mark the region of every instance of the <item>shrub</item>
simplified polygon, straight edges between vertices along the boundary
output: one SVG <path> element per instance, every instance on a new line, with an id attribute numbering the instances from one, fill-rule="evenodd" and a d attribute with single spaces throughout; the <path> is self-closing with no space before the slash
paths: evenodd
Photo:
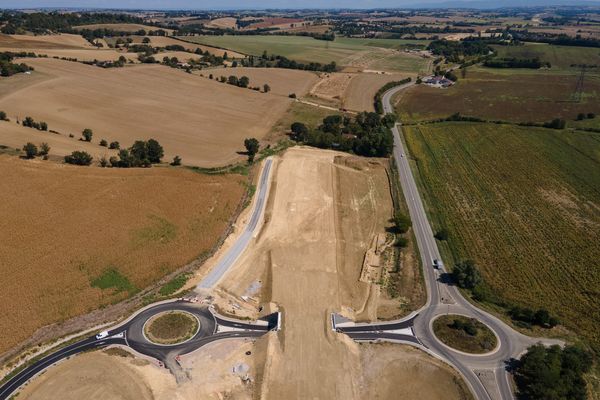
<path id="1" fill-rule="evenodd" d="M 100 167 L 104 168 L 109 166 L 109 160 L 104 156 L 102 156 L 99 161 Z"/>
<path id="2" fill-rule="evenodd" d="M 403 248 L 407 247 L 408 243 L 408 239 L 404 237 L 397 237 L 394 244 L 395 244 L 396 247 Z"/>
<path id="3" fill-rule="evenodd" d="M 37 153 L 40 155 L 44 156 L 48 155 L 48 154 L 50 150 L 50 146 L 47 143 L 43 142 L 45 143 L 41 143 L 39 152 Z"/>
<path id="4" fill-rule="evenodd" d="M 173 161 L 169 164 L 173 166 L 177 166 L 181 165 L 181 163 L 182 159 L 177 155 L 173 158 Z"/>
<path id="5" fill-rule="evenodd" d="M 455 265 L 452 274 L 455 281 L 459 287 L 467 289 L 472 289 L 482 282 L 481 276 L 473 260 L 465 260 Z"/>
<path id="6" fill-rule="evenodd" d="M 118 141 L 114 141 L 109 144 L 109 149 L 120 149 L 120 145 Z"/>
<path id="7" fill-rule="evenodd" d="M 270 92 L 271 89 L 269 85 L 268 84 L 264 84 L 263 86 L 263 90 L 265 93 Z"/>
<path id="8" fill-rule="evenodd" d="M 586 118 L 586 114 L 582 113 L 580 113 L 578 114 L 576 119 L 579 120 L 584 120 Z"/>
<path id="9" fill-rule="evenodd" d="M 65 162 L 69 164 L 88 166 L 90 165 L 93 159 L 91 155 L 84 151 L 73 151 L 71 155 L 69 155 L 65 156 Z"/>
<path id="10" fill-rule="evenodd" d="M 47 131 L 48 130 L 48 126 L 47 123 L 42 121 L 42 122 L 39 123 L 39 127 L 38 129 L 43 131 Z"/>
<path id="11" fill-rule="evenodd" d="M 434 235 L 436 239 L 442 241 L 446 241 L 448 238 L 448 231 L 444 228 L 440 230 Z"/>
<path id="12" fill-rule="evenodd" d="M 594 119 L 596 115 L 593 113 L 588 113 L 587 116 L 588 119 Z"/>
<path id="13" fill-rule="evenodd" d="M 244 145 L 247 151 L 248 157 L 248 162 L 252 163 L 254 160 L 254 158 L 259 149 L 260 145 L 258 140 L 254 138 L 248 138 L 244 140 Z"/>
<path id="14" fill-rule="evenodd" d="M 27 144 L 23 146 L 23 150 L 24 150 L 26 154 L 26 158 L 31 159 L 38 155 L 38 151 L 37 146 L 30 142 L 27 143 Z"/>
<path id="15" fill-rule="evenodd" d="M 85 141 L 90 142 L 91 142 L 93 134 L 93 132 L 91 129 L 87 128 L 82 131 L 82 135 Z"/>
<path id="16" fill-rule="evenodd" d="M 108 142 L 104 139 L 102 139 L 99 143 L 100 146 L 106 147 L 108 146 Z"/>
<path id="17" fill-rule="evenodd" d="M 7 121 L 7 116 L 6 112 L 2 111 L 0 111 L 0 121 Z"/>
<path id="18" fill-rule="evenodd" d="M 296 99 L 297 97 L 295 93 L 292 93 L 287 96 L 290 98 Z"/>
<path id="19" fill-rule="evenodd" d="M 411 225 L 411 221 L 409 217 L 403 214 L 398 212 L 394 217 L 394 222 L 395 228 L 397 233 L 403 233 L 407 232 Z"/>

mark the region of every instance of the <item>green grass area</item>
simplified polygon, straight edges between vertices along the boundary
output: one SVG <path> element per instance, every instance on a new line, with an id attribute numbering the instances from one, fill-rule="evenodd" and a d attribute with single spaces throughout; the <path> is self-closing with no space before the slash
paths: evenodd
<path id="1" fill-rule="evenodd" d="M 410 44 L 428 44 L 424 41 L 395 39 L 369 39 L 339 38 L 334 41 L 317 40 L 310 37 L 263 35 L 234 36 L 230 35 L 218 36 L 207 35 L 208 36 L 180 37 L 184 40 L 222 48 L 250 55 L 262 55 L 265 50 L 270 54 L 280 55 L 301 62 L 318 62 L 324 64 L 334 61 L 339 65 L 346 65 L 361 53 L 367 54 L 374 52 L 381 52 L 376 48 L 391 49 L 400 49 Z M 413 60 L 414 57 L 405 56 L 400 54 L 395 57 L 396 61 L 391 64 L 400 64 L 398 60 L 403 57 Z"/>
<path id="2" fill-rule="evenodd" d="M 524 58 L 528 59 L 537 58 L 545 62 L 550 62 L 553 70 L 577 72 L 578 67 L 571 67 L 572 64 L 579 64 L 596 65 L 600 64 L 600 49 L 588 47 L 564 46 L 559 46 L 547 44 L 533 43 L 527 43 L 521 46 L 493 46 L 497 52 L 499 57 L 509 57 Z"/>
<path id="3" fill-rule="evenodd" d="M 182 274 L 177 276 L 168 282 L 159 289 L 159 294 L 163 296 L 169 296 L 176 292 L 184 286 L 189 278 L 191 274 Z"/>
<path id="4" fill-rule="evenodd" d="M 497 74 L 489 69 L 480 70 L 468 68 L 464 79 L 458 71 L 459 80 L 457 84 L 447 89 L 439 89 L 418 85 L 401 94 L 400 99 L 396 105 L 396 110 L 402 120 L 406 122 L 425 120 L 443 117 L 459 112 L 464 115 L 474 116 L 490 120 L 503 120 L 517 122 L 546 122 L 558 117 L 568 120 L 576 119 L 578 113 L 600 113 L 600 76 L 594 75 L 586 76 L 583 95 L 581 102 L 574 102 L 572 96 L 577 83 L 578 75 L 536 74 L 521 74 L 521 70 L 512 70 L 512 74 Z"/>
<path id="5" fill-rule="evenodd" d="M 192 315 L 186 312 L 175 311 L 161 314 L 148 321 L 144 328 L 146 336 L 153 342 L 163 344 L 173 344 L 182 342 L 189 339 L 195 335 L 198 330 L 199 326 L 198 320 Z"/>
<path id="6" fill-rule="evenodd" d="M 493 332 L 486 326 L 476 319 L 458 315 L 444 315 L 437 318 L 433 324 L 433 329 L 436 337 L 446 345 L 458 350 L 469 353 L 478 354 L 487 353 L 493 350 L 497 344 L 497 339 Z"/>
<path id="7" fill-rule="evenodd" d="M 287 111 L 273 127 L 271 130 L 271 134 L 278 134 L 289 133 L 290 131 L 291 124 L 295 122 L 302 122 L 310 129 L 317 129 L 321 124 L 324 118 L 330 115 L 340 115 L 343 113 L 297 102 L 293 102 Z"/>
<path id="8" fill-rule="evenodd" d="M 164 218 L 154 215 L 147 215 L 150 222 L 147 226 L 136 230 L 134 230 L 132 240 L 135 247 L 142 246 L 151 243 L 167 243 L 175 238 L 177 234 L 177 226 Z"/>
<path id="9" fill-rule="evenodd" d="M 132 295 L 138 289 L 130 282 L 128 278 L 123 275 L 115 268 L 113 267 L 107 269 L 99 276 L 94 279 L 90 282 L 91 286 L 104 290 L 111 289 L 116 293 L 127 292 Z"/>
<path id="10" fill-rule="evenodd" d="M 600 256 L 600 179 L 600 134 L 586 132 L 477 123 L 455 122 L 404 127 L 404 132 L 416 178 L 423 194 L 434 232 L 444 228 L 449 232 L 449 240 L 438 243 L 448 266 L 465 259 L 474 259 L 486 282 L 496 295 L 510 302 L 535 309 L 546 308 L 566 326 L 600 351 L 600 332 L 597 328 L 600 321 L 600 269 L 595 267 Z"/>

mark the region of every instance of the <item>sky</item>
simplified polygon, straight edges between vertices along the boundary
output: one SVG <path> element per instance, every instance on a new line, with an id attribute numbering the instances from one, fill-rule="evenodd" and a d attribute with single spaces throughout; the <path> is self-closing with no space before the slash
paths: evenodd
<path id="1" fill-rule="evenodd" d="M 383 8 L 387 7 L 394 8 L 419 5 L 425 6 L 429 3 L 456 5 L 457 3 L 466 5 L 473 0 L 456 1 L 436 0 L 323 0 L 183 0 L 0 0 L 0 8 L 27 8 L 50 7 L 100 8 L 141 9 L 254 9 L 277 8 L 299 9 L 306 8 Z M 576 0 L 490 0 L 489 4 L 497 6 L 506 5 L 530 5 L 534 3 L 566 4 L 572 3 Z M 576 1 L 580 4 L 585 1 Z M 480 0 L 476 3 L 482 4 Z"/>

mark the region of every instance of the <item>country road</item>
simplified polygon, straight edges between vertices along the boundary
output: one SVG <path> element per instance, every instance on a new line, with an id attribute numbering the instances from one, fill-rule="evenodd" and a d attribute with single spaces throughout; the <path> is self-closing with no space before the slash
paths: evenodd
<path id="1" fill-rule="evenodd" d="M 409 163 L 410 156 L 406 151 L 402 138 L 402 124 L 398 123 L 393 127 L 394 145 L 393 154 L 399 174 L 401 186 L 407 203 L 414 233 L 422 262 L 428 297 L 427 302 L 415 318 L 412 326 L 415 336 L 428 351 L 440 357 L 456 368 L 462 375 L 478 400 L 510 400 L 514 398 L 506 365 L 512 359 L 517 358 L 532 344 L 541 341 L 547 344 L 561 343 L 560 341 L 531 338 L 519 333 L 494 316 L 481 310 L 464 298 L 458 288 L 444 279 L 445 270 L 433 268 L 433 259 L 442 259 Z M 433 334 L 432 323 L 435 318 L 446 313 L 460 314 L 475 318 L 487 325 L 498 336 L 499 346 L 495 351 L 482 355 L 470 355 L 456 351 L 442 344 Z M 394 113 L 391 100 L 394 95 L 415 84 L 411 82 L 391 89 L 385 93 L 382 98 L 385 113 Z M 495 384 L 485 383 L 479 377 L 482 372 L 493 374 Z"/>

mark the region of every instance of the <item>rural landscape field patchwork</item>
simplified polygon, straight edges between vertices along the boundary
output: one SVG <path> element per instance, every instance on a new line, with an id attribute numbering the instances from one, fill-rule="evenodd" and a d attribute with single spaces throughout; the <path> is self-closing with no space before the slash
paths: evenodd
<path id="1" fill-rule="evenodd" d="M 600 46 L 600 4 L 592 2 L 457 1 L 448 3 L 372 2 L 307 2 L 302 10 L 289 9 L 290 4 L 229 1 L 200 10 L 189 0 L 177 2 L 133 0 L 127 4 L 91 1 L 86 9 L 74 1 L 36 0 L 24 4 L 10 0 L 0 5 L 0 288 L 0 399 L 305 399 L 600 400 Z"/>

